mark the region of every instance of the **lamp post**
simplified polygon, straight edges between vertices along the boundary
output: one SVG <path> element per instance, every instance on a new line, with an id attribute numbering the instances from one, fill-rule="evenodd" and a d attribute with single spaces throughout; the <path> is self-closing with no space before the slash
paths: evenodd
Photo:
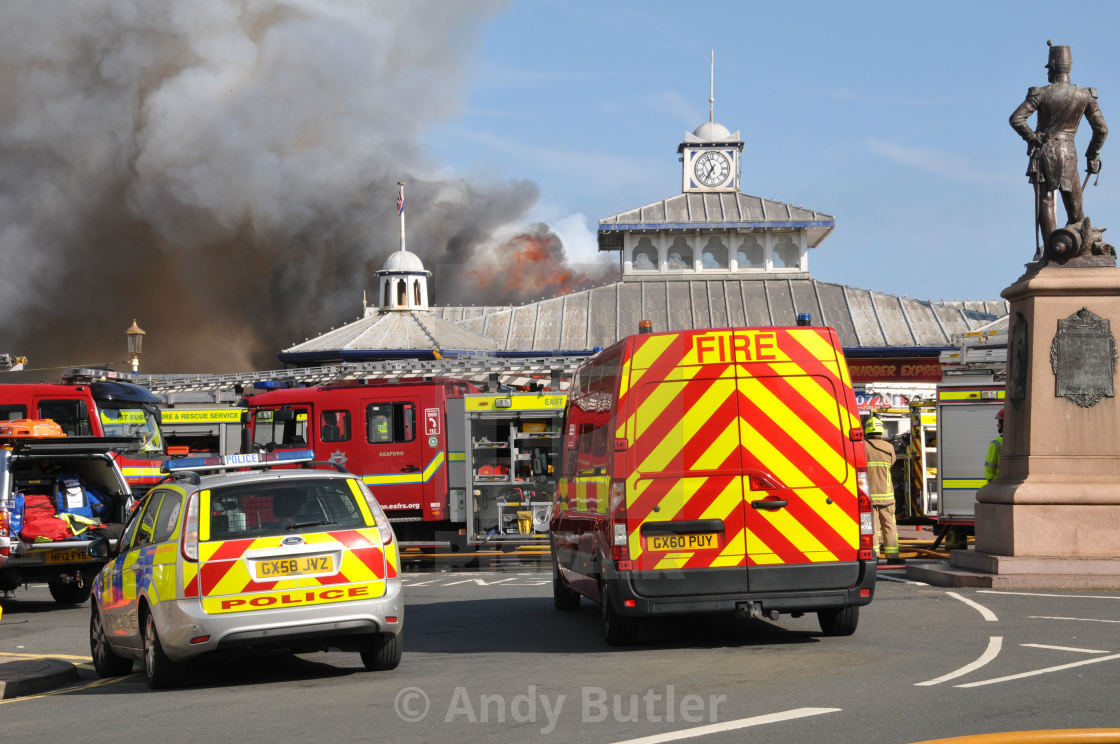
<path id="1" fill-rule="evenodd" d="M 131 325 L 125 332 L 127 341 L 128 351 L 131 356 L 132 374 L 134 375 L 138 373 L 139 363 L 139 357 L 142 352 L 143 337 L 146 332 L 139 327 L 135 318 L 134 318 Z"/>

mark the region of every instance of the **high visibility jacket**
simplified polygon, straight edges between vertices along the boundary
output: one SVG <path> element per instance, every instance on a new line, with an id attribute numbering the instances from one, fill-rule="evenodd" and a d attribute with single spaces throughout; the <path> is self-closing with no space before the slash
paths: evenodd
<path id="1" fill-rule="evenodd" d="M 998 436 L 989 444 L 985 461 L 985 477 L 989 482 L 997 478 L 999 474 L 1001 452 L 1003 441 L 1003 434 Z"/>
<path id="2" fill-rule="evenodd" d="M 894 463 L 896 458 L 893 445 L 879 437 L 870 437 L 865 440 L 868 466 L 869 495 L 873 503 L 883 504 L 895 502 L 891 474 L 891 467 Z"/>

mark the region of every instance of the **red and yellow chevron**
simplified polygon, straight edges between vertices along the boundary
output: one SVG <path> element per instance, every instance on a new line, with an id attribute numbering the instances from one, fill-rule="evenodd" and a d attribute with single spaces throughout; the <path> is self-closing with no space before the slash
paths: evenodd
<path id="1" fill-rule="evenodd" d="M 831 328 L 728 329 L 699 333 L 661 334 L 637 337 L 620 384 L 616 438 L 625 439 L 628 459 L 627 512 L 630 557 L 635 569 L 695 568 L 856 560 L 859 541 L 856 475 L 862 444 L 850 442 L 850 430 L 860 426 L 846 364 L 839 358 L 837 341 Z M 725 531 L 705 547 L 683 549 L 641 536 L 642 523 L 722 519 Z M 750 501 L 787 500 L 788 506 L 772 510 L 752 508 Z M 766 477 L 772 487 L 752 491 L 751 476 Z"/>
<path id="2" fill-rule="evenodd" d="M 292 557 L 281 545 L 282 536 L 253 539 L 201 542 L 197 576 L 188 578 L 184 569 L 185 596 L 201 596 L 203 608 L 208 613 L 229 612 L 373 598 L 385 594 L 385 579 L 399 574 L 399 558 L 395 543 L 383 549 L 377 528 L 303 534 L 305 545 L 314 548 L 313 555 L 330 555 L 337 570 L 329 575 L 292 577 L 269 581 L 254 580 L 250 561 Z M 332 588 L 342 591 L 326 591 Z"/>

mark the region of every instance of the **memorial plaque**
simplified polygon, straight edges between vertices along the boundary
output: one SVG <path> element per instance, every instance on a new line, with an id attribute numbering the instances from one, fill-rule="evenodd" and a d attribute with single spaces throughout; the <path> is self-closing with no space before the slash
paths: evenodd
<path id="1" fill-rule="evenodd" d="M 1114 397 L 1114 379 L 1117 353 L 1115 340 L 1111 334 L 1109 321 L 1096 315 L 1085 308 L 1066 318 L 1058 320 L 1058 330 L 1051 344 L 1050 355 L 1051 366 L 1055 376 L 1055 397 L 1064 397 L 1082 407 L 1090 407 L 1097 404 L 1103 397 Z"/>
<path id="2" fill-rule="evenodd" d="M 1009 371 L 1007 381 L 1007 398 L 1018 408 L 1026 398 L 1026 381 L 1028 365 L 1028 354 L 1027 321 L 1021 313 L 1015 313 L 1012 321 L 1009 352 Z"/>

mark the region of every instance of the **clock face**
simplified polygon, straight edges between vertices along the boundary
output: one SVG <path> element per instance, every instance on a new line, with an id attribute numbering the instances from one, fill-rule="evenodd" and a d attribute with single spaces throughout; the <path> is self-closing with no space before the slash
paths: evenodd
<path id="1" fill-rule="evenodd" d="M 716 186 L 726 182 L 730 173 L 730 161 L 724 153 L 710 150 L 698 156 L 694 162 L 694 173 L 697 180 L 704 186 Z"/>

